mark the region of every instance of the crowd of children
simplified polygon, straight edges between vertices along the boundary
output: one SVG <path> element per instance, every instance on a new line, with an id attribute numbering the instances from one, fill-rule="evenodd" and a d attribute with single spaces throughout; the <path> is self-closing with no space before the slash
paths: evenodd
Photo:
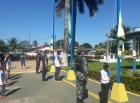
<path id="1" fill-rule="evenodd" d="M 11 66 L 11 59 L 9 55 L 7 54 L 6 53 L 4 61 L 1 60 L 1 56 L 0 59 L 0 83 L 1 89 L 0 94 L 0 98 L 6 98 L 5 94 L 4 96 L 6 86 L 8 86 L 8 81 L 7 83 L 8 79 L 11 79 L 9 78 Z"/>

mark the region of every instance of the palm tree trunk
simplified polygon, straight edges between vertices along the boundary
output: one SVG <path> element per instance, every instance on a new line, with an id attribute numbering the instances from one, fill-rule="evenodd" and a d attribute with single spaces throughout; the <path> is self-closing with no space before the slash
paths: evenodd
<path id="1" fill-rule="evenodd" d="M 64 45 L 63 58 L 63 62 L 62 66 L 68 66 L 68 49 L 69 45 L 68 40 L 68 16 L 70 12 L 70 0 L 65 0 L 65 12 L 64 25 Z"/>

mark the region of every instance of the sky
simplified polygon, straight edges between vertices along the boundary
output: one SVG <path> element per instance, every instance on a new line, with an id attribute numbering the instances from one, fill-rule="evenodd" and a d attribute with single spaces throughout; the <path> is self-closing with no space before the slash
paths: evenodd
<path id="1" fill-rule="evenodd" d="M 28 40 L 29 42 L 29 33 L 30 35 L 30 43 L 31 43 L 35 40 L 37 40 L 39 45 L 43 45 L 45 42 L 50 43 L 50 41 L 52 30 L 52 8 L 53 0 L 0 0 L 0 39 L 4 40 L 6 43 L 8 38 L 9 39 L 13 37 L 18 39 L 19 41 Z M 86 13 L 82 14 L 77 13 L 76 38 L 75 36 L 76 41 L 80 44 L 80 45 L 84 43 L 90 43 L 93 47 L 101 42 L 103 42 L 107 40 L 106 34 L 108 33 L 110 29 L 117 25 L 117 21 L 116 18 L 117 18 L 115 6 L 115 1 L 117 0 L 104 0 L 104 4 L 103 5 L 99 5 L 99 10 L 94 17 L 89 17 L 89 13 L 88 9 L 85 4 L 85 12 Z M 139 3 L 140 5 L 140 0 L 121 0 L 122 24 L 129 26 L 132 28 L 136 27 L 140 27 L 140 8 Z M 60 18 L 55 18 L 55 23 L 54 21 L 55 26 L 54 31 L 55 31 L 54 35 L 56 35 L 56 40 L 59 40 L 64 38 L 64 10 Z"/>

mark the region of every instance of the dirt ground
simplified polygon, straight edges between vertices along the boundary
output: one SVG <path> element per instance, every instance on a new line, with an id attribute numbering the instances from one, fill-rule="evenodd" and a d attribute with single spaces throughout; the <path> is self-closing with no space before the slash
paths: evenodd
<path id="1" fill-rule="evenodd" d="M 25 73 L 30 72 L 35 72 L 36 70 L 36 61 L 34 60 L 28 60 L 25 62 L 26 66 L 27 69 L 22 69 L 21 64 L 21 62 L 19 61 L 12 61 L 12 66 L 11 73 L 16 73 L 21 72 Z M 42 68 L 42 61 L 40 65 L 40 71 Z M 51 61 L 49 61 L 49 64 L 51 64 Z"/>

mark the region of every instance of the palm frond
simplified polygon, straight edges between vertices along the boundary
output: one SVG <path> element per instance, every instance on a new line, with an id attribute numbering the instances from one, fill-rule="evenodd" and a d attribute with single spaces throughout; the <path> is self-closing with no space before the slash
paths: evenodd
<path id="1" fill-rule="evenodd" d="M 87 6 L 89 10 L 89 14 L 90 16 L 94 16 L 95 14 L 98 10 L 98 5 L 105 3 L 104 2 L 104 0 L 83 0 Z"/>
<path id="2" fill-rule="evenodd" d="M 82 15 L 85 11 L 84 10 L 84 4 L 82 0 L 78 0 L 77 3 L 79 11 L 79 13 L 82 13 Z"/>
<path id="3" fill-rule="evenodd" d="M 59 0 L 55 0 L 55 2 L 61 1 Z"/>
<path id="4" fill-rule="evenodd" d="M 56 16 L 57 18 L 61 16 L 61 13 L 65 6 L 65 0 L 60 0 L 62 1 L 59 0 L 55 0 L 58 2 L 59 1 L 59 2 L 56 7 Z"/>
<path id="5" fill-rule="evenodd" d="M 84 0 L 85 2 L 85 3 L 89 9 L 89 14 L 90 16 L 94 16 L 97 11 L 98 11 L 98 4 L 97 0 Z"/>
<path id="6" fill-rule="evenodd" d="M 98 0 L 98 4 L 104 4 L 104 0 Z"/>

